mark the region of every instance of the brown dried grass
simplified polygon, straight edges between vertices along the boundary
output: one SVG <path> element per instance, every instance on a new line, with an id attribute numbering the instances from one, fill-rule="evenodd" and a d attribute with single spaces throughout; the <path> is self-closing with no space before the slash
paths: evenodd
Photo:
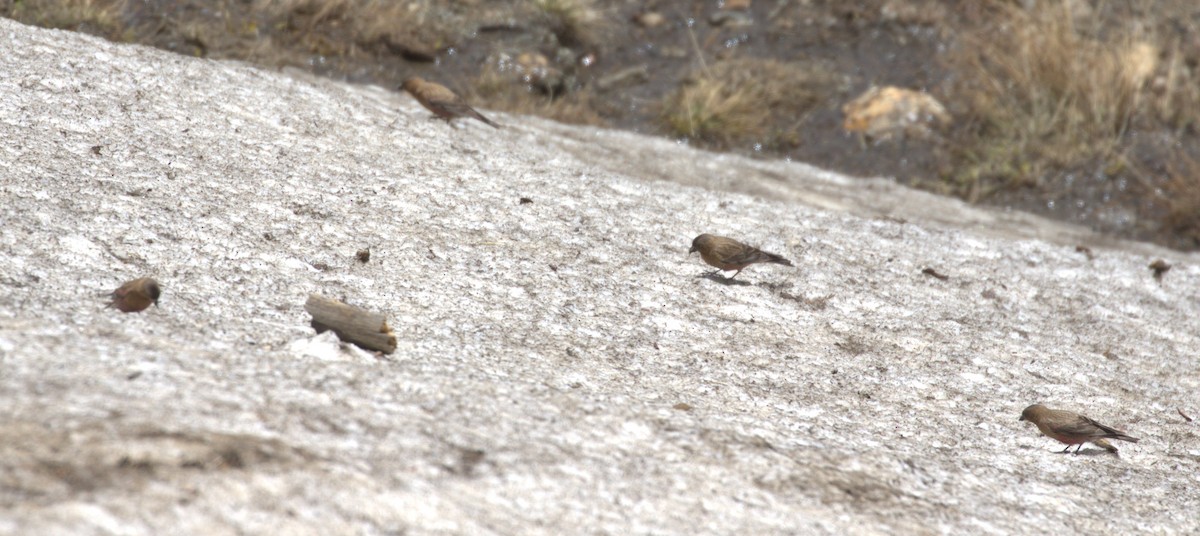
<path id="1" fill-rule="evenodd" d="M 692 73 L 679 89 L 665 99 L 662 105 L 661 119 L 669 134 L 721 148 L 761 143 L 772 147 L 796 141 L 800 135 L 795 131 L 804 117 L 839 88 L 834 73 L 814 62 L 785 62 L 757 59 L 735 59 L 717 63 L 710 68 L 701 67 Z"/>
<path id="2" fill-rule="evenodd" d="M 1127 144 L 1125 135 L 1139 120 L 1148 124 L 1165 122 L 1180 128 L 1195 124 L 1200 115 L 1196 74 L 1189 69 L 1175 42 L 1156 31 L 1155 24 L 1137 23 L 1098 16 L 1081 16 L 1067 0 L 1039 2 L 1029 11 L 1012 2 L 987 2 L 994 13 L 989 22 L 962 35 L 956 48 L 946 58 L 955 75 L 954 93 L 962 110 L 957 116 L 962 128 L 955 176 L 962 191 L 985 193 L 989 189 L 1038 184 L 1047 172 L 1099 162 L 1106 167 L 1120 167 Z"/>
<path id="3" fill-rule="evenodd" d="M 126 8 L 127 0 L 23 0 L 18 2 L 10 2 L 0 3 L 0 12 L 8 17 L 30 24 L 47 27 L 81 31 L 101 36 L 114 41 L 130 41 L 134 37 L 125 27 L 120 15 Z"/>

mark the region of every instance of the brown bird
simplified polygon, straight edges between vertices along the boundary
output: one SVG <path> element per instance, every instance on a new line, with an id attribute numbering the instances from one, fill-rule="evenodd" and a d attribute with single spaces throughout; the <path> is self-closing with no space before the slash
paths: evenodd
<path id="1" fill-rule="evenodd" d="M 707 234 L 702 234 L 693 239 L 689 254 L 699 251 L 702 259 L 708 264 L 718 269 L 708 275 L 722 271 L 737 270 L 735 274 L 727 279 L 733 280 L 747 266 L 757 263 L 774 263 L 789 266 L 794 266 L 790 261 L 776 254 L 765 252 L 754 247 L 746 245 L 729 238 Z"/>
<path id="2" fill-rule="evenodd" d="M 1062 452 L 1067 453 L 1071 445 L 1079 445 L 1074 453 L 1078 454 L 1084 443 L 1094 442 L 1112 453 L 1116 448 L 1105 441 L 1101 444 L 1096 440 L 1115 439 L 1132 442 L 1139 442 L 1138 438 L 1131 437 L 1123 432 L 1097 422 L 1085 416 L 1068 411 L 1051 409 L 1041 404 L 1034 404 L 1024 409 L 1019 420 L 1033 422 L 1044 435 L 1068 445 Z"/>
<path id="3" fill-rule="evenodd" d="M 142 311 L 152 304 L 156 306 L 161 293 L 160 285 L 153 278 L 143 277 L 125 283 L 111 293 L 112 300 L 107 307 L 114 307 L 121 311 L 126 313 Z"/>
<path id="4" fill-rule="evenodd" d="M 459 117 L 465 117 L 474 118 L 496 128 L 501 128 L 498 124 L 488 119 L 470 106 L 459 96 L 445 86 L 416 77 L 410 77 L 404 81 L 400 87 L 414 97 L 420 104 L 440 118 L 448 122 Z"/>

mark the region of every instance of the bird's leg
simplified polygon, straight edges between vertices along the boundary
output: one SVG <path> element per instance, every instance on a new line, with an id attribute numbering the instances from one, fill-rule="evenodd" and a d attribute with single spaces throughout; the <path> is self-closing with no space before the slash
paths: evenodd
<path id="1" fill-rule="evenodd" d="M 716 270 L 709 272 L 708 271 L 705 275 L 706 277 L 710 277 L 722 271 L 721 269 L 716 269 Z"/>
<path id="2" fill-rule="evenodd" d="M 739 275 L 742 270 L 740 268 L 734 275 L 729 277 L 728 280 L 733 280 L 738 275 Z"/>
<path id="3" fill-rule="evenodd" d="M 1061 453 L 1068 453 L 1070 448 L 1070 445 L 1066 445 L 1068 446 L 1062 451 L 1059 452 Z"/>
<path id="4" fill-rule="evenodd" d="M 1083 443 L 1080 443 L 1077 447 L 1076 451 L 1073 453 L 1076 455 L 1078 455 L 1081 449 L 1082 449 Z"/>

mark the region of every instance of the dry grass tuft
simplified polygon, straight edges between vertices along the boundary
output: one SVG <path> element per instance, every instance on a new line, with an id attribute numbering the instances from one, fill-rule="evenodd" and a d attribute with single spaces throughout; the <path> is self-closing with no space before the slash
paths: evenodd
<path id="1" fill-rule="evenodd" d="M 114 41 L 130 41 L 135 37 L 127 31 L 121 18 L 121 13 L 125 10 L 127 0 L 22 0 L 0 4 L 0 14 L 25 23 L 46 27 L 85 32 L 101 36 Z"/>
<path id="2" fill-rule="evenodd" d="M 599 126 L 610 125 L 598 112 L 601 107 L 598 99 L 594 99 L 590 89 L 578 88 L 561 95 L 550 96 L 521 81 L 511 70 L 501 69 L 494 62 L 473 81 L 468 100 L 484 108 L 499 110 L 515 114 L 543 116 L 563 123 Z"/>
<path id="3" fill-rule="evenodd" d="M 677 91 L 665 99 L 661 118 L 670 134 L 702 142 L 721 148 L 757 143 L 772 148 L 794 145 L 800 140 L 797 128 L 806 115 L 840 88 L 834 73 L 814 62 L 784 62 L 755 59 L 736 59 L 718 63 L 710 69 L 702 68 L 692 74 Z"/>
<path id="4" fill-rule="evenodd" d="M 1163 187 L 1166 201 L 1166 215 L 1163 220 L 1163 226 L 1176 240 L 1175 247 L 1190 249 L 1200 248 L 1200 161 L 1184 153 L 1174 157 L 1168 166 L 1168 180 Z"/>
<path id="5" fill-rule="evenodd" d="M 1101 25 L 1101 17 L 1080 16 L 1072 1 L 1039 2 L 1028 11 L 1011 2 L 989 2 L 998 17 L 985 26 L 966 33 L 947 59 L 956 74 L 955 93 L 966 110 L 960 114 L 967 131 L 958 152 L 960 190 L 980 192 L 980 181 L 991 183 L 983 189 L 1039 184 L 1045 172 L 1099 162 L 1107 167 L 1120 166 L 1126 133 L 1138 120 L 1157 121 L 1166 119 L 1179 126 L 1194 125 L 1200 111 L 1196 106 L 1196 75 L 1188 71 L 1180 58 L 1164 53 L 1170 46 L 1152 31 L 1137 24 Z"/>

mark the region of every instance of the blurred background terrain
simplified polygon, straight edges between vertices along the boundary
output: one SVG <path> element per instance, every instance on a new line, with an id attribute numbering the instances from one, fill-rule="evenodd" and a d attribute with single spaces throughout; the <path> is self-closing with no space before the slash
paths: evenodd
<path id="1" fill-rule="evenodd" d="M 353 82 L 395 87 L 413 73 L 447 84 L 480 107 L 667 136 L 703 148 L 806 162 L 857 176 L 892 176 L 902 183 L 980 203 L 1031 211 L 1122 237 L 1151 241 L 1182 250 L 1200 249 L 1200 151 L 1196 127 L 1200 114 L 1200 4 L 1190 0 L 853 0 L 410 0 L 0 0 L 0 14 L 29 24 L 87 32 L 116 41 L 141 43 L 193 56 L 241 60 L 268 67 L 294 67 Z"/>

